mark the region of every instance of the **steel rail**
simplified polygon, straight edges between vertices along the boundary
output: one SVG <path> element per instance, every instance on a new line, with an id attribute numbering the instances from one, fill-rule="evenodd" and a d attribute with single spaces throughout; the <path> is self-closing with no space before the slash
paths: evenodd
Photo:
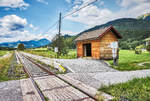
<path id="1" fill-rule="evenodd" d="M 22 62 L 22 61 L 18 55 L 19 53 L 16 54 L 16 55 L 18 58 L 20 62 L 23 66 L 23 69 L 24 71 L 28 76 L 31 80 L 31 81 L 33 84 L 33 85 L 37 91 L 40 96 L 42 101 L 46 101 L 44 96 L 42 92 L 40 90 L 36 84 L 36 82 L 34 80 L 32 75 L 26 67 Z"/>
<path id="2" fill-rule="evenodd" d="M 36 65 L 44 71 L 48 73 L 49 75 L 53 75 L 63 81 L 71 86 L 72 86 L 76 89 L 83 93 L 94 100 L 97 101 L 97 99 L 93 96 L 84 91 L 78 87 L 73 84 L 72 84 L 69 82 L 58 76 L 54 73 L 50 71 L 43 66 L 38 63 L 37 63 L 28 56 L 26 56 L 22 54 L 22 56 L 23 56 L 34 64 Z M 82 100 L 82 99 L 81 98 L 81 100 Z"/>

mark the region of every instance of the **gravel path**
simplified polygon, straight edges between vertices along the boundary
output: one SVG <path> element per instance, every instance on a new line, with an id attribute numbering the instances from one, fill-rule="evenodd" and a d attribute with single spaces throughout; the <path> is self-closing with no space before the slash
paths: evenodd
<path id="1" fill-rule="evenodd" d="M 118 71 L 108 66 L 101 60 L 94 60 L 78 59 L 52 59 L 40 56 L 34 55 L 27 53 L 22 53 L 24 54 L 31 57 L 39 60 L 47 64 L 48 64 L 52 63 L 49 61 L 56 61 L 56 62 L 61 64 L 62 65 L 66 68 L 73 73 L 88 73 L 86 72 L 90 73 L 103 72 L 109 72 L 107 71 L 111 72 L 115 72 Z"/>
<path id="2" fill-rule="evenodd" d="M 14 80 L 12 81 L 0 82 L 0 101 L 23 101 L 22 90 L 21 92 L 20 81 L 18 80 Z"/>
<path id="3" fill-rule="evenodd" d="M 125 82 L 129 80 L 132 80 L 134 78 L 140 78 L 150 76 L 150 70 L 136 70 L 138 71 L 133 71 L 117 72 L 106 72 L 100 73 L 102 72 L 96 73 L 69 73 L 64 75 L 68 75 L 68 76 L 80 81 L 97 89 L 103 86 L 103 85 L 107 85 L 119 83 Z"/>
<path id="4" fill-rule="evenodd" d="M 84 59 L 78 58 L 80 59 L 56 59 L 55 61 L 59 62 L 61 64 L 65 67 L 69 69 L 71 72 L 76 73 L 89 73 L 104 72 L 113 72 L 118 71 L 108 66 L 101 60 L 90 60 Z"/>

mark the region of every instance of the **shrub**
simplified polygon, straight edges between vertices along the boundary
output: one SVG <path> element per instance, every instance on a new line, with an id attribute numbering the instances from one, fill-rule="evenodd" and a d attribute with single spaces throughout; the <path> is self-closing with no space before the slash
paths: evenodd
<path id="1" fill-rule="evenodd" d="M 20 50 L 24 50 L 25 49 L 24 44 L 20 43 L 20 45 L 19 43 L 17 49 Z"/>
<path id="2" fill-rule="evenodd" d="M 144 49 L 144 45 L 139 45 L 141 46 L 137 46 L 135 49 L 135 54 L 141 54 L 142 52 L 143 47 Z"/>

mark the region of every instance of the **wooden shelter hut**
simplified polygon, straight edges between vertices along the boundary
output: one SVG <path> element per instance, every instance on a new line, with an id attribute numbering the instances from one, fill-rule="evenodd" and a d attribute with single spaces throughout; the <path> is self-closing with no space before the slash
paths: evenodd
<path id="1" fill-rule="evenodd" d="M 80 34 L 75 40 L 77 49 L 77 56 L 78 58 L 87 57 L 92 57 L 94 59 L 112 59 L 113 57 L 112 52 L 112 48 L 110 46 L 112 42 L 118 42 L 118 39 L 121 39 L 122 37 L 119 32 L 117 32 L 113 26 L 107 26 L 109 27 L 105 27 L 90 31 L 85 31 Z M 117 54 L 118 56 L 118 53 Z"/>

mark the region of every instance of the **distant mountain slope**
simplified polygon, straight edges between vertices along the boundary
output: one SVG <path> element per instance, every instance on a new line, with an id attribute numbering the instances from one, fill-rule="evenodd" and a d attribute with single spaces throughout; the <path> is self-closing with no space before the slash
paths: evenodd
<path id="1" fill-rule="evenodd" d="M 24 44 L 26 48 L 34 48 L 43 46 L 47 45 L 51 43 L 50 41 L 44 38 L 43 39 L 37 40 L 24 41 L 10 42 L 0 43 L 0 47 L 4 47 L 15 48 L 17 47 L 19 43 L 23 43 Z"/>
<path id="2" fill-rule="evenodd" d="M 99 25 L 84 31 L 78 34 L 79 35 L 80 35 L 84 32 L 86 32 L 98 29 L 102 27 L 110 26 L 111 25 L 119 32 L 120 32 L 123 37 L 123 38 L 124 39 L 120 40 L 120 44 L 121 48 L 126 49 L 133 48 L 133 49 L 138 45 L 144 42 L 142 40 L 148 37 L 150 37 L 150 20 L 147 19 L 150 17 L 150 14 L 149 17 L 147 13 L 147 16 L 144 17 L 144 20 L 143 18 L 139 18 L 139 16 L 137 19 L 131 18 L 125 18 L 119 19 L 112 21 L 109 22 L 105 24 Z"/>
<path id="3" fill-rule="evenodd" d="M 150 20 L 148 21 L 138 19 L 128 18 L 121 18 L 123 19 L 119 19 L 112 21 L 111 21 L 105 24 L 99 25 L 84 31 L 79 34 L 79 35 L 83 33 L 84 32 L 86 32 L 98 29 L 102 27 L 110 26 L 110 25 L 114 26 L 117 30 L 122 31 L 126 30 L 130 31 L 133 30 L 131 31 L 136 30 L 142 30 L 140 29 L 145 30 L 150 30 Z M 124 34 L 123 32 L 122 34 Z"/>

